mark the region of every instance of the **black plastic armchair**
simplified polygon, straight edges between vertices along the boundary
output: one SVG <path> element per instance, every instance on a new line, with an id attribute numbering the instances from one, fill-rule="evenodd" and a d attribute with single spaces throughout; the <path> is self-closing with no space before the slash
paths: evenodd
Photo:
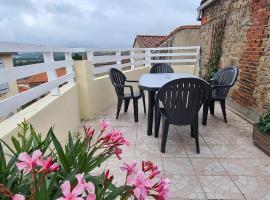
<path id="1" fill-rule="evenodd" d="M 135 82 L 139 82 L 137 81 L 131 80 L 127 80 L 126 76 L 119 70 L 114 68 L 111 68 L 109 71 L 109 75 L 112 83 L 115 89 L 118 99 L 117 108 L 116 119 L 118 119 L 122 104 L 123 100 L 125 104 L 124 107 L 124 111 L 127 112 L 128 110 L 129 104 L 131 99 L 133 100 L 134 110 L 134 116 L 135 122 L 138 122 L 138 99 L 142 98 L 143 99 L 144 113 L 146 113 L 145 96 L 143 91 L 141 90 L 138 92 L 134 92 L 132 85 L 126 85 L 127 82 L 131 82 L 129 83 Z M 125 93 L 125 88 L 128 88 L 130 92 L 129 93 Z"/>
<path id="2" fill-rule="evenodd" d="M 191 125 L 191 137 L 195 138 L 196 148 L 198 155 L 200 152 L 199 142 L 198 123 L 198 113 L 202 105 L 208 98 L 210 90 L 209 84 L 203 80 L 198 78 L 182 78 L 170 82 L 164 85 L 159 91 L 156 98 L 156 104 L 161 114 L 162 120 L 162 129 L 161 148 L 161 152 L 164 153 L 165 151 L 169 127 L 170 124 L 177 125 Z M 161 109 L 159 106 L 160 101 L 163 107 Z M 158 127 L 159 129 L 159 122 Z"/>
<path id="3" fill-rule="evenodd" d="M 164 63 L 159 63 L 155 64 L 151 67 L 150 72 L 151 73 L 174 73 L 174 71 L 172 67 L 168 64 Z"/>
<path id="4" fill-rule="evenodd" d="M 213 116 L 214 114 L 215 102 L 219 100 L 221 107 L 224 119 L 224 122 L 227 123 L 226 108 L 226 98 L 229 92 L 231 87 L 233 87 L 237 79 L 239 71 L 238 67 L 234 66 L 230 67 L 227 67 L 220 70 L 219 70 L 211 80 L 210 84 L 211 88 L 211 91 L 210 96 L 208 100 L 204 105 L 203 112 L 203 119 L 202 124 L 205 125 L 207 124 L 208 108 L 210 108 L 210 112 Z"/>

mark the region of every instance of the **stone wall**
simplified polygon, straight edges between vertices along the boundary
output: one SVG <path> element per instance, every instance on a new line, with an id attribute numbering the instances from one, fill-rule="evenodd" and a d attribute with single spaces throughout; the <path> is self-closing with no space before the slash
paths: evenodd
<path id="1" fill-rule="evenodd" d="M 226 23 L 222 47 L 222 55 L 219 67 L 224 67 L 232 65 L 238 65 L 240 72 L 237 83 L 230 93 L 230 102 L 236 110 L 252 120 L 256 121 L 259 115 L 264 112 L 266 108 L 270 105 L 270 71 L 269 36 L 269 0 L 216 0 L 214 3 L 202 11 L 201 44 L 202 48 L 201 57 L 201 67 L 202 65 L 201 75 L 203 76 L 208 72 L 207 63 L 210 57 L 210 52 L 212 37 L 212 26 L 220 20 L 226 18 L 227 23 Z"/>

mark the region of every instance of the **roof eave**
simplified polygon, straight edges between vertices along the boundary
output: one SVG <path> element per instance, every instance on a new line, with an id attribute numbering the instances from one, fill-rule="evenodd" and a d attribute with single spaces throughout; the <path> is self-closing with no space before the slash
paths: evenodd
<path id="1" fill-rule="evenodd" d="M 197 21 L 201 21 L 201 14 L 202 10 L 206 8 L 212 4 L 212 3 L 216 1 L 217 0 L 208 0 L 202 4 L 197 10 L 197 15 L 198 13 L 197 20 Z"/>

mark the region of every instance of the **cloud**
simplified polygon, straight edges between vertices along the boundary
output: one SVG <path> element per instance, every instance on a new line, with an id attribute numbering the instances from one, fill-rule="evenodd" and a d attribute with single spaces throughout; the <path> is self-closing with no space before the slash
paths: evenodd
<path id="1" fill-rule="evenodd" d="M 92 47 L 96 48 L 119 47 L 131 47 L 137 34 L 144 34 L 165 35 L 180 25 L 197 24 L 196 19 L 196 9 L 199 5 L 200 0 L 185 1 L 181 0 L 75 0 L 12 0 L 1 0 L 0 13 L 0 41 L 5 41 L 25 43 L 31 43 L 62 46 L 77 47 Z"/>

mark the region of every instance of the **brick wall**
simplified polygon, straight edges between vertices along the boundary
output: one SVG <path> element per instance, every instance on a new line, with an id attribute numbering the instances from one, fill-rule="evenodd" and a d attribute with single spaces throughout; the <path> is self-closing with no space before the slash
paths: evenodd
<path id="1" fill-rule="evenodd" d="M 227 24 L 225 28 L 225 34 L 222 46 L 222 56 L 220 64 L 220 68 L 231 65 L 237 65 L 241 71 L 236 85 L 230 93 L 231 102 L 234 106 L 234 108 L 251 119 L 256 120 L 260 114 L 264 112 L 270 105 L 270 77 L 269 28 L 270 0 L 218 0 L 213 4 L 202 12 L 202 26 L 201 30 L 202 52 L 202 76 L 207 72 L 207 63 L 210 56 L 211 34 L 213 23 L 223 18 L 227 18 Z"/>

